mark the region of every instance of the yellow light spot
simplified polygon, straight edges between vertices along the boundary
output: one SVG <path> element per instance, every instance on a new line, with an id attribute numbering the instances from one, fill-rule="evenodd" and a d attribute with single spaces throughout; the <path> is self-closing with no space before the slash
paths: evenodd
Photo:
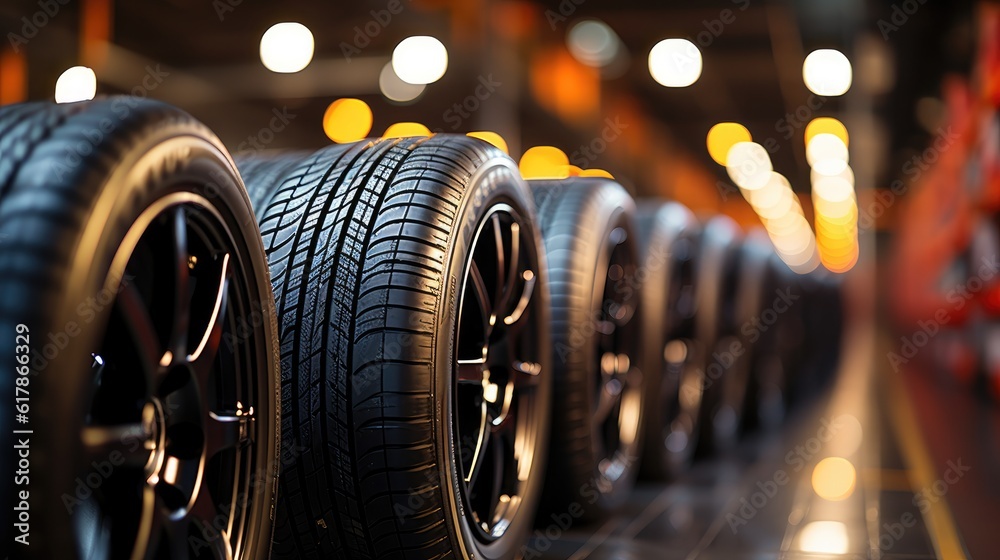
<path id="1" fill-rule="evenodd" d="M 856 482 L 856 471 L 852 463 L 846 459 L 839 457 L 829 457 L 820 461 L 814 468 L 811 481 L 814 490 L 818 496 L 827 500 L 834 501 L 844 500 L 853 494 Z"/>
<path id="2" fill-rule="evenodd" d="M 389 126 L 382 136 L 385 138 L 420 137 L 431 136 L 431 131 L 425 125 L 414 122 L 403 122 L 399 123 L 395 123 Z"/>
<path id="3" fill-rule="evenodd" d="M 577 177 L 581 176 L 582 168 L 572 164 L 568 166 L 568 175 L 571 177 Z"/>
<path id="4" fill-rule="evenodd" d="M 812 138 L 819 134 L 825 133 L 834 135 L 840 138 L 846 146 L 849 146 L 849 136 L 845 125 L 840 121 L 831 117 L 819 117 L 809 122 L 805 129 L 805 144 L 808 145 Z"/>
<path id="5" fill-rule="evenodd" d="M 323 118 L 323 128 L 328 137 L 335 142 L 340 143 L 354 142 L 365 138 L 371 130 L 373 117 L 370 107 L 362 100 L 351 98 L 345 98 L 334 101 L 327 109 Z"/>
<path id="6" fill-rule="evenodd" d="M 709 130 L 706 141 L 709 154 L 716 163 L 725 166 L 728 152 L 736 143 L 743 142 L 752 142 L 752 137 L 748 129 L 739 123 L 729 122 L 723 122 L 715 125 Z"/>
<path id="7" fill-rule="evenodd" d="M 536 146 L 529 149 L 523 154 L 519 163 L 519 168 L 523 178 L 528 179 L 561 179 L 569 176 L 569 163 L 567 155 L 558 148 L 550 146 Z"/>
<path id="8" fill-rule="evenodd" d="M 480 139 L 496 147 L 505 153 L 509 155 L 509 150 L 506 141 L 497 133 L 490 131 L 476 131 L 467 133 L 468 136 Z"/>
<path id="9" fill-rule="evenodd" d="M 589 169 L 584 169 L 580 171 L 579 176 L 584 177 L 600 177 L 610 179 L 614 179 L 613 175 L 609 172 L 605 170 L 597 168 L 593 168 Z"/>

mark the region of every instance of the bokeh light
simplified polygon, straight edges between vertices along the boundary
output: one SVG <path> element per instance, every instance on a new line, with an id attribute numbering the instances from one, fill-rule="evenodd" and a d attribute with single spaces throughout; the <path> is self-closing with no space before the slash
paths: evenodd
<path id="1" fill-rule="evenodd" d="M 823 96 L 841 96 L 850 89 L 852 82 L 852 67 L 848 58 L 838 50 L 832 49 L 820 49 L 814 51 L 807 56 L 803 64 L 803 79 L 808 89 L 815 94 Z"/>
<path id="2" fill-rule="evenodd" d="M 426 86 L 422 84 L 411 84 L 404 81 L 395 73 L 390 62 L 385 64 L 380 73 L 379 80 L 379 85 L 381 93 L 388 99 L 400 103 L 404 103 L 412 101 L 418 98 L 424 91 Z"/>
<path id="3" fill-rule="evenodd" d="M 570 29 L 567 35 L 567 46 L 571 54 L 580 62 L 589 66 L 600 67 L 609 65 L 619 54 L 621 47 L 621 42 L 617 34 L 605 23 L 601 21 L 591 19 L 578 22 Z"/>
<path id="4" fill-rule="evenodd" d="M 816 172 L 825 175 L 836 175 L 842 173 L 845 169 L 849 160 L 849 152 L 847 147 L 839 136 L 828 133 L 820 133 L 811 138 L 806 147 L 806 159 Z"/>
<path id="5" fill-rule="evenodd" d="M 703 65 L 701 52 L 693 43 L 685 39 L 673 38 L 660 41 L 651 49 L 648 59 L 649 71 L 654 80 L 665 87 L 688 87 L 697 81 L 701 74 Z"/>
<path id="6" fill-rule="evenodd" d="M 849 545 L 847 529 L 844 523 L 833 521 L 815 521 L 809 523 L 802 528 L 797 537 L 796 543 L 798 550 L 809 553 L 824 554 L 846 554 L 849 550 Z"/>
<path id="7" fill-rule="evenodd" d="M 765 148 L 759 144 L 752 142 L 738 142 L 731 147 L 727 153 L 726 164 L 727 172 L 734 183 L 742 189 L 751 190 L 762 188 L 770 180 L 773 169 L 770 157 Z"/>
<path id="8" fill-rule="evenodd" d="M 557 179 L 569 177 L 569 164 L 568 157 L 561 149 L 551 146 L 535 146 L 525 151 L 520 160 L 519 167 L 522 177 L 526 179 Z"/>
<path id="9" fill-rule="evenodd" d="M 324 114 L 323 121 L 324 132 L 333 141 L 339 143 L 346 143 L 358 141 L 366 137 L 372 129 L 373 115 L 369 106 L 362 100 L 351 98 L 343 98 L 335 101 L 329 105 Z"/>
<path id="10" fill-rule="evenodd" d="M 614 179 L 613 175 L 609 172 L 605 170 L 597 168 L 590 168 L 588 169 L 582 169 L 579 173 L 579 177 L 598 177 L 610 179 Z"/>
<path id="11" fill-rule="evenodd" d="M 752 137 L 748 129 L 744 126 L 738 123 L 732 122 L 723 122 L 715 125 L 708 131 L 706 142 L 708 151 L 713 160 L 719 164 L 725 166 L 729 150 L 736 144 L 742 142 L 752 142 Z"/>
<path id="12" fill-rule="evenodd" d="M 301 71 L 308 66 L 313 57 L 315 47 L 313 34 L 306 26 L 295 22 L 282 22 L 274 25 L 265 32 L 260 41 L 260 57 L 263 64 L 267 69 L 277 73 L 293 73 Z"/>
<path id="13" fill-rule="evenodd" d="M 382 135 L 383 138 L 425 137 L 431 136 L 431 132 L 425 125 L 415 122 L 401 122 L 390 125 Z"/>
<path id="14" fill-rule="evenodd" d="M 832 501 L 840 501 L 848 498 L 853 494 L 856 484 L 856 469 L 850 461 L 841 457 L 827 457 L 820 461 L 814 468 L 811 479 L 812 486 L 816 494 L 821 498 Z"/>
<path id="15" fill-rule="evenodd" d="M 834 135 L 840 138 L 845 146 L 849 146 L 849 135 L 846 126 L 840 121 L 831 117 L 820 117 L 814 119 L 808 123 L 805 129 L 805 144 L 808 145 L 811 139 L 818 134 L 825 133 Z"/>
<path id="16" fill-rule="evenodd" d="M 507 154 L 509 154 L 508 145 L 502 136 L 495 132 L 489 131 L 475 131 L 467 133 L 467 136 L 477 138 L 487 142 L 491 144 Z"/>
<path id="17" fill-rule="evenodd" d="M 69 103 L 90 100 L 95 97 L 97 89 L 97 82 L 95 73 L 91 68 L 83 66 L 75 66 L 64 71 L 56 81 L 55 90 L 55 102 L 60 103 Z"/>
<path id="18" fill-rule="evenodd" d="M 393 69 L 398 77 L 409 84 L 430 84 L 440 79 L 446 72 L 448 65 L 448 55 L 447 50 L 441 41 L 434 37 L 428 36 L 413 36 L 405 39 L 398 44 L 393 51 L 391 64 Z"/>

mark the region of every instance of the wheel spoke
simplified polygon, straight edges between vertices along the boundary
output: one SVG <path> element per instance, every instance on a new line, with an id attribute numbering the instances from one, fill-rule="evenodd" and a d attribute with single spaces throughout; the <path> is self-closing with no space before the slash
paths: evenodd
<path id="1" fill-rule="evenodd" d="M 627 381 L 626 376 L 630 369 L 630 361 L 628 356 L 616 354 L 612 352 L 606 352 L 602 356 L 599 366 L 601 378 L 594 419 L 598 426 L 605 423 L 620 401 L 625 390 Z"/>
<path id="2" fill-rule="evenodd" d="M 512 364 L 516 389 L 521 390 L 537 387 L 541 381 L 541 364 L 535 362 L 515 360 Z"/>
<path id="3" fill-rule="evenodd" d="M 494 305 L 494 313 L 499 313 L 503 312 L 502 302 L 504 297 L 506 272 L 507 266 L 504 243 L 499 215 L 495 213 L 491 217 L 492 226 L 495 242 L 495 248 L 497 255 L 497 267 L 496 290 Z"/>
<path id="4" fill-rule="evenodd" d="M 136 346 L 150 387 L 156 387 L 154 378 L 161 364 L 169 359 L 169 355 L 163 353 L 155 327 L 145 302 L 137 287 L 132 283 L 123 283 L 116 305 Z"/>
<path id="5" fill-rule="evenodd" d="M 210 411 L 205 427 L 205 437 L 206 457 L 211 457 L 220 452 L 225 450 L 243 446 L 252 440 L 251 431 L 253 421 L 252 412 L 246 413 L 240 411 L 235 414 L 218 414 Z"/>
<path id="6" fill-rule="evenodd" d="M 494 462 L 492 486 L 490 498 L 490 504 L 488 512 L 489 517 L 487 520 L 491 528 L 497 521 L 496 516 L 498 508 L 500 505 L 500 498 L 503 491 L 505 472 L 505 466 L 504 464 L 507 452 L 504 440 L 503 435 L 499 433 L 493 433 L 490 438 Z"/>
<path id="7" fill-rule="evenodd" d="M 506 261 L 501 261 L 498 289 L 498 301 L 496 307 L 498 315 L 503 315 L 505 323 L 509 325 L 513 322 L 507 320 L 514 300 L 520 261 L 520 241 L 519 226 L 516 222 L 510 225 L 511 237 L 510 258 Z M 495 234 L 502 240 L 502 236 L 499 231 Z M 498 223 L 500 219 L 496 219 L 494 223 Z M 500 226 L 495 226 L 495 231 Z"/>
<path id="8" fill-rule="evenodd" d="M 228 301 L 230 267 L 229 269 L 230 256 L 228 253 L 223 256 L 217 290 L 215 294 L 213 310 L 205 332 L 201 336 L 199 344 L 187 358 L 191 362 L 195 364 L 197 369 L 202 373 L 211 367 L 220 345 L 223 327 L 223 319 Z"/>
<path id="9" fill-rule="evenodd" d="M 183 356 L 187 353 L 188 333 L 190 318 L 191 293 L 190 288 L 190 268 L 187 235 L 187 222 L 184 207 L 178 207 L 174 212 L 172 234 L 173 264 L 175 288 L 172 331 L 169 341 L 169 350 L 177 357 Z"/>
<path id="10" fill-rule="evenodd" d="M 188 537 L 189 536 L 191 523 L 189 518 L 186 516 L 179 519 L 173 520 L 168 520 L 165 526 L 165 535 L 168 540 L 169 555 L 172 560 L 187 560 L 190 556 L 190 545 Z"/>
<path id="11" fill-rule="evenodd" d="M 594 417 L 595 422 L 599 425 L 603 425 L 609 418 L 621 399 L 621 392 L 614 394 L 610 393 L 606 387 L 602 387 Z"/>
<path id="12" fill-rule="evenodd" d="M 154 487 L 150 486 L 144 486 L 142 496 L 142 512 L 134 548 L 131 555 L 132 560 L 156 560 L 164 538 L 170 538 L 166 535 L 167 527 L 171 523 L 163 510 L 161 502 L 156 494 Z"/>
<path id="13" fill-rule="evenodd" d="M 493 303 L 490 298 L 483 278 L 477 263 L 473 259 L 470 269 L 469 279 L 472 281 L 472 287 L 484 321 L 484 327 L 486 334 L 486 339 L 488 339 L 495 322 Z"/>
<path id="14" fill-rule="evenodd" d="M 148 425 L 141 423 L 112 426 L 90 426 L 84 427 L 81 433 L 81 438 L 88 456 L 100 460 L 110 458 L 112 454 L 118 454 L 110 461 L 114 464 L 130 467 L 140 467 L 144 466 L 151 452 L 151 434 Z"/>
<path id="15" fill-rule="evenodd" d="M 477 360 L 458 360 L 458 382 L 462 384 L 473 384 L 481 386 L 484 378 L 485 366 L 485 359 Z"/>
<path id="16" fill-rule="evenodd" d="M 193 543 L 196 553 L 201 557 L 205 548 L 207 549 L 213 559 L 218 560 L 232 560 L 233 556 L 232 547 L 226 532 L 221 532 L 217 530 L 209 523 L 202 523 L 200 530 L 201 535 Z"/>
<path id="17" fill-rule="evenodd" d="M 203 482 L 202 486 L 188 516 L 189 520 L 196 528 L 199 534 L 196 539 L 192 539 L 191 544 L 199 556 L 207 548 L 212 558 L 219 560 L 231 560 L 233 556 L 232 548 L 227 533 L 229 527 L 219 530 L 215 526 L 218 509 L 211 499 L 210 493 Z"/>
<path id="18" fill-rule="evenodd" d="M 524 287 L 521 296 L 512 312 L 503 319 L 505 324 L 512 327 L 511 331 L 516 332 L 519 326 L 518 324 L 528 306 L 533 295 L 537 277 L 530 269 L 523 272 Z"/>
<path id="19" fill-rule="evenodd" d="M 488 436 L 490 432 L 489 425 L 488 411 L 486 401 L 481 401 L 481 418 L 471 461 L 465 480 L 470 488 L 475 487 L 477 481 L 482 468 L 482 458 L 485 453 L 488 442 Z"/>

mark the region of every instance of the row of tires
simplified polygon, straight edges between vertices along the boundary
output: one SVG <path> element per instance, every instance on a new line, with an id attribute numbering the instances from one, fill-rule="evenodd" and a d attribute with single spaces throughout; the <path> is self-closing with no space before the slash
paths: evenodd
<path id="1" fill-rule="evenodd" d="M 0 107 L 0 332 L 4 382 L 0 416 L 17 424 L 1 436 L 13 459 L 4 463 L 3 503 L 13 503 L 11 551 L 39 558 L 515 558 L 523 555 L 535 525 L 554 515 L 592 521 L 623 503 L 639 475 L 662 480 L 677 477 L 698 457 L 724 452 L 747 430 L 779 426 L 788 407 L 820 386 L 838 360 L 841 312 L 837 284 L 825 276 L 795 276 L 776 259 L 765 234 L 742 231 L 724 216 L 702 223 L 680 204 L 653 200 L 635 202 L 615 181 L 593 178 L 524 182 L 511 158 L 483 141 L 463 136 L 381 139 L 299 153 L 232 158 L 211 132 L 180 110 L 154 102 L 114 98 L 64 105 L 37 103 Z"/>

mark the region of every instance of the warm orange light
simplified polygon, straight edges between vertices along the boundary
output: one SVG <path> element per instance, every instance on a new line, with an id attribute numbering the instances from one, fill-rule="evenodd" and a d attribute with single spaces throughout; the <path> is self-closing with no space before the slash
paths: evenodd
<path id="1" fill-rule="evenodd" d="M 600 177 L 610 179 L 614 179 L 613 175 L 609 172 L 605 170 L 596 168 L 589 169 L 584 169 L 580 171 L 579 176 L 584 177 Z"/>
<path id="2" fill-rule="evenodd" d="M 383 134 L 383 138 L 423 137 L 431 136 L 431 131 L 425 125 L 414 122 L 401 122 L 390 125 Z"/>
<path id="3" fill-rule="evenodd" d="M 540 106 L 557 115 L 567 122 L 584 123 L 599 113 L 601 93 L 600 70 L 580 63 L 564 48 L 556 48 L 541 52 L 532 59 L 530 70 L 530 82 L 533 95 Z"/>
<path id="4" fill-rule="evenodd" d="M 505 153 L 509 154 L 508 146 L 505 140 L 497 133 L 490 131 L 475 131 L 467 133 L 468 136 L 480 139 L 489 143 L 496 147 Z"/>
<path id="5" fill-rule="evenodd" d="M 519 166 L 522 177 L 526 179 L 554 179 L 565 178 L 569 176 L 569 163 L 567 155 L 560 149 L 550 146 L 537 146 L 529 149 L 522 155 Z"/>
<path id="6" fill-rule="evenodd" d="M 332 102 L 325 112 L 323 119 L 323 128 L 328 137 L 335 142 L 340 143 L 354 142 L 365 138 L 371 130 L 373 117 L 370 107 L 362 100 L 351 98 L 344 98 Z"/>
<path id="7" fill-rule="evenodd" d="M 856 264 L 859 256 L 859 252 L 856 248 L 848 258 L 832 259 L 826 258 L 821 252 L 820 256 L 823 266 L 833 273 L 842 274 L 851 270 Z"/>
<path id="8" fill-rule="evenodd" d="M 725 166 L 729 150 L 736 144 L 740 142 L 751 142 L 752 138 L 750 133 L 747 128 L 738 123 L 732 122 L 723 122 L 715 125 L 708 131 L 706 142 L 708 151 L 713 160 L 719 164 Z"/>
<path id="9" fill-rule="evenodd" d="M 832 134 L 840 138 L 846 146 L 849 146 L 849 136 L 845 125 L 840 121 L 831 117 L 819 117 L 809 122 L 805 129 L 805 144 L 808 145 L 814 136 L 823 133 Z"/>
<path id="10" fill-rule="evenodd" d="M 22 50 L 16 54 L 13 49 L 4 48 L 0 50 L 0 105 L 12 104 L 24 101 L 27 96 L 27 70 L 26 53 Z"/>

